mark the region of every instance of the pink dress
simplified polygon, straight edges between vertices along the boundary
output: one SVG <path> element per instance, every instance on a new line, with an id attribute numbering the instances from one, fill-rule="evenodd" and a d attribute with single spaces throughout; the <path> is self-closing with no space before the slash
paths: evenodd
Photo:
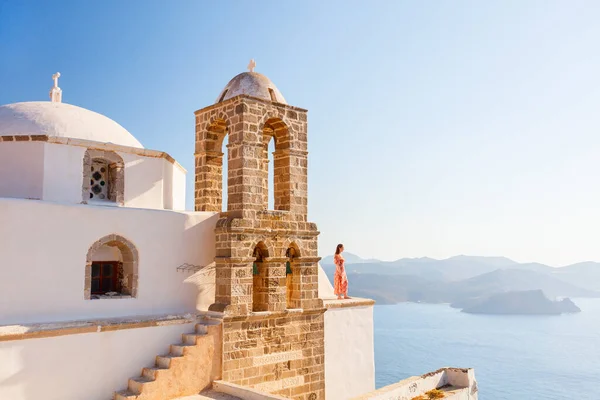
<path id="1" fill-rule="evenodd" d="M 345 296 L 347 295 L 348 281 L 344 264 L 345 262 L 343 256 L 339 255 L 334 255 L 334 262 L 336 266 L 336 269 L 334 277 L 334 294 L 338 296 L 344 295 Z"/>

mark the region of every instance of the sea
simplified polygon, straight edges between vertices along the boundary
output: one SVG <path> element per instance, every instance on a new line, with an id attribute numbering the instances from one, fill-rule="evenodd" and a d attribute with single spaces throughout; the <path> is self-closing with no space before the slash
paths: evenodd
<path id="1" fill-rule="evenodd" d="M 376 305 L 374 309 L 374 320 L 376 387 L 380 388 L 411 376 L 419 375 L 443 367 L 474 368 L 479 390 L 479 400 L 600 400 L 600 299 L 571 299 L 582 309 L 581 313 L 556 316 L 510 316 L 465 314 L 444 304 L 401 303 L 396 305 Z"/>

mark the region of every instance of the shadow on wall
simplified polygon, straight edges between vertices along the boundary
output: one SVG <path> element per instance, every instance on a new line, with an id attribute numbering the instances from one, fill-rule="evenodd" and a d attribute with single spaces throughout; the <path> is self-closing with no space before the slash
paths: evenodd
<path id="1" fill-rule="evenodd" d="M 209 306 L 215 302 L 216 273 L 215 272 L 215 262 L 203 267 L 191 276 L 184 280 L 184 283 L 189 283 L 194 284 L 197 288 L 198 292 L 196 304 L 196 309 L 199 311 L 208 311 Z"/>
<path id="2" fill-rule="evenodd" d="M 163 175 L 163 159 L 157 158 L 146 159 L 142 158 L 130 159 L 128 154 L 119 154 L 124 157 L 125 165 L 125 203 L 134 203 L 140 197 L 151 191 L 166 179 Z M 159 196 L 162 203 L 164 197 L 163 193 L 164 187 L 161 187 L 160 193 L 156 193 L 156 196 Z"/>
<path id="3" fill-rule="evenodd" d="M 196 307 L 197 311 L 207 311 L 209 306 L 215 302 L 215 236 L 214 231 L 217 222 L 220 217 L 218 212 L 198 224 L 198 219 L 202 219 L 206 218 L 206 212 L 190 212 L 187 215 L 183 238 L 190 264 L 200 268 L 191 275 L 190 272 L 179 272 L 187 276 L 183 278 L 183 284 L 191 284 L 195 286 L 197 290 Z M 198 242 L 199 238 L 203 240 Z"/>
<path id="4" fill-rule="evenodd" d="M 324 299 L 334 299 L 338 297 L 334 293 L 334 289 L 327 275 L 322 267 L 320 263 L 318 265 L 319 270 L 318 279 L 318 292 L 319 298 Z"/>
<path id="5" fill-rule="evenodd" d="M 13 342 L 8 342 L 9 346 L 8 347 L 6 342 L 0 345 L 0 358 L 2 361 L 0 364 L 0 388 L 2 388 L 2 392 L 6 392 L 12 396 L 11 398 L 26 398 L 25 388 L 23 388 L 22 382 L 26 381 L 25 371 L 23 359 L 23 347 L 18 345 Z"/>

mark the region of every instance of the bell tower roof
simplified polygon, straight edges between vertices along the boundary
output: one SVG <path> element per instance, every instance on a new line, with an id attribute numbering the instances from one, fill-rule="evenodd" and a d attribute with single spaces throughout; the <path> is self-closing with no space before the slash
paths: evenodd
<path id="1" fill-rule="evenodd" d="M 248 72 L 244 72 L 239 74 L 229 81 L 217 98 L 216 104 L 239 95 L 246 95 L 277 103 L 287 104 L 286 100 L 278 89 L 268 77 L 254 71 L 256 64 L 252 59 L 248 66 Z"/>

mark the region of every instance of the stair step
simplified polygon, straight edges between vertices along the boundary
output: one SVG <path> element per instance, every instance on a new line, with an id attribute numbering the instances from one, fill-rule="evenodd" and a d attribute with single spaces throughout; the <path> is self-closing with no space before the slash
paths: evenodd
<path id="1" fill-rule="evenodd" d="M 196 324 L 195 329 L 196 333 L 199 334 L 208 334 L 208 325 L 206 324 Z"/>
<path id="2" fill-rule="evenodd" d="M 128 390 L 124 390 L 116 392 L 115 393 L 113 399 L 114 400 L 134 400 L 138 398 L 138 394 Z"/>
<path id="3" fill-rule="evenodd" d="M 150 379 L 146 377 L 142 376 L 140 377 L 134 378 L 130 378 L 128 382 L 128 390 L 134 393 L 137 393 L 142 394 L 144 385 L 154 381 L 154 379 Z"/>
<path id="4" fill-rule="evenodd" d="M 202 319 L 200 323 L 202 324 L 209 325 L 218 325 L 222 324 L 222 320 L 221 319 L 205 318 L 203 319 Z"/>
<path id="5" fill-rule="evenodd" d="M 172 344 L 170 347 L 170 354 L 177 356 L 183 356 L 186 348 L 191 348 L 196 346 L 194 345 L 185 344 L 181 343 L 183 344 Z"/>
<path id="6" fill-rule="evenodd" d="M 168 354 L 170 355 L 158 356 L 156 358 L 156 366 L 160 368 L 167 369 L 170 367 L 171 361 L 172 359 L 181 358 L 181 356 L 179 356 Z"/>
<path id="7" fill-rule="evenodd" d="M 151 380 L 156 380 L 158 376 L 159 371 L 167 371 L 168 369 L 169 368 L 153 367 L 151 368 L 143 368 L 142 371 L 142 377 L 144 377 Z"/>
<path id="8" fill-rule="evenodd" d="M 192 333 L 190 334 L 182 334 L 183 342 L 185 344 L 192 345 L 196 345 L 197 343 L 198 338 L 202 337 L 207 335 L 200 333 Z"/>

